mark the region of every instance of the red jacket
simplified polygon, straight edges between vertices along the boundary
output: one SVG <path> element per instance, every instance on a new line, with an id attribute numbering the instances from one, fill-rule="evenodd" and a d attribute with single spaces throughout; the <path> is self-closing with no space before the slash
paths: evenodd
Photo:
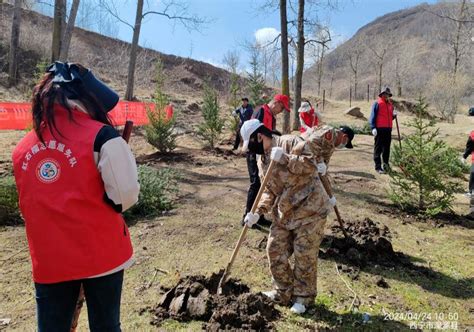
<path id="1" fill-rule="evenodd" d="M 74 123 L 69 120 L 65 109 L 56 105 L 55 112 L 56 124 L 64 137 L 55 132 L 53 137 L 49 130 L 44 130 L 44 145 L 40 142 L 34 131 L 27 134 L 18 144 L 13 153 L 14 172 L 18 191 L 20 208 L 26 224 L 26 230 L 32 263 L 34 281 L 38 283 L 54 283 L 85 278 L 106 272 L 126 262 L 132 255 L 132 247 L 128 230 L 122 216 L 104 201 L 104 184 L 93 157 L 94 142 L 98 131 L 105 125 L 92 119 L 85 113 L 74 111 Z"/>
<path id="2" fill-rule="evenodd" d="M 313 108 L 311 108 L 309 112 L 304 112 L 300 113 L 300 116 L 303 121 L 304 121 L 305 125 L 311 128 L 314 127 L 318 126 L 319 119 L 318 119 Z M 300 132 L 303 133 L 307 130 L 302 126 L 300 128 Z"/>
<path id="3" fill-rule="evenodd" d="M 257 119 L 264 124 L 264 126 L 273 131 L 274 130 L 276 129 L 276 119 L 272 113 L 270 108 L 267 104 L 263 104 L 259 109 L 252 117 L 253 119 Z"/>
<path id="4" fill-rule="evenodd" d="M 393 119 L 393 106 L 389 101 L 388 103 L 383 100 L 385 99 L 379 98 L 377 102 L 377 110 L 375 116 L 375 127 L 378 128 L 392 128 L 393 124 L 392 125 Z"/>

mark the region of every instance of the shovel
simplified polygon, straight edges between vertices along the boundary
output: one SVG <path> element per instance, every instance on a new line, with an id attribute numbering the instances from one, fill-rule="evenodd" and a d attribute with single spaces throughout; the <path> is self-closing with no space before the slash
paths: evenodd
<path id="1" fill-rule="evenodd" d="M 222 294 L 222 288 L 226 281 L 230 273 L 231 268 L 233 264 L 239 250 L 245 238 L 248 228 L 248 227 L 245 223 L 244 225 L 237 243 L 232 254 L 230 259 L 220 280 L 217 291 L 217 294 Z M 267 183 L 269 179 L 275 163 L 275 161 L 271 160 L 270 164 L 262 182 L 259 190 L 255 200 L 250 211 L 254 214 L 256 210 L 261 197 L 265 189 Z"/>
<path id="2" fill-rule="evenodd" d="M 328 179 L 326 175 L 323 175 L 319 174 L 319 176 L 325 190 L 329 197 L 333 197 L 332 189 Z M 343 233 L 345 238 L 348 240 L 349 236 L 344 227 L 343 221 L 338 208 L 335 204 L 334 209 L 334 210 L 336 214 L 338 222 Z"/>
<path id="3" fill-rule="evenodd" d="M 76 303 L 76 307 L 74 313 L 72 322 L 70 332 L 76 332 L 78 324 L 79 318 L 83 304 L 85 301 L 85 297 L 83 285 L 81 283 L 78 299 Z M 124 127 L 122 135 L 122 138 L 128 143 L 130 138 L 133 126 L 133 121 L 127 120 Z"/>

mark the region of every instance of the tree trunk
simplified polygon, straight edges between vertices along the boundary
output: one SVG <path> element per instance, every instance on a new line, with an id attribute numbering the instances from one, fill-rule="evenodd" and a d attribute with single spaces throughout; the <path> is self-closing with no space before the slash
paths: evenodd
<path id="1" fill-rule="evenodd" d="M 379 65 L 379 70 L 378 77 L 379 75 L 378 79 L 379 81 L 378 83 L 379 91 L 383 90 L 382 89 L 382 75 L 383 65 L 383 61 L 381 61 Z"/>
<path id="2" fill-rule="evenodd" d="M 74 28 L 80 0 L 73 0 L 69 17 L 62 42 L 60 52 L 60 58 L 59 56 L 60 61 L 66 61 L 68 57 L 69 48 Z"/>
<path id="3" fill-rule="evenodd" d="M 282 75 L 281 84 L 282 94 L 286 95 L 290 98 L 289 81 L 289 66 L 288 43 L 287 18 L 287 4 L 286 0 L 280 0 L 280 16 L 281 34 L 282 70 Z M 283 114 L 283 133 L 286 134 L 290 132 L 290 113 L 285 111 Z"/>
<path id="4" fill-rule="evenodd" d="M 453 44 L 454 58 L 454 62 L 453 75 L 455 81 L 456 79 L 456 74 L 457 74 L 460 57 L 460 40 L 462 25 L 466 23 L 461 22 L 464 18 L 465 14 L 466 0 L 462 0 L 460 9 L 459 18 L 460 21 L 457 24 L 456 36 Z"/>
<path id="5" fill-rule="evenodd" d="M 143 6 L 144 0 L 137 0 L 137 7 L 135 23 L 134 30 L 131 47 L 129 65 L 128 70 L 127 85 L 125 97 L 126 100 L 130 101 L 133 99 L 134 83 L 134 78 L 136 62 L 137 55 L 138 49 L 138 43 L 140 34 L 141 24 L 143 17 Z"/>
<path id="6" fill-rule="evenodd" d="M 301 102 L 302 86 L 302 81 L 304 61 L 304 49 L 305 45 L 304 26 L 304 0 L 298 0 L 298 7 L 297 40 L 297 59 L 295 79 L 295 95 L 293 107 L 293 121 L 292 130 L 298 130 L 300 126 L 298 110 L 300 106 Z"/>
<path id="7" fill-rule="evenodd" d="M 321 53 L 318 64 L 318 96 L 322 95 L 321 94 L 321 85 L 323 73 L 323 63 L 325 52 L 325 45 L 324 43 L 321 47 Z"/>
<path id="8" fill-rule="evenodd" d="M 63 16 L 65 11 L 66 4 L 66 0 L 55 0 L 54 12 L 53 27 L 52 50 L 51 57 L 51 61 L 53 62 L 59 59 L 61 44 L 62 30 L 64 18 Z"/>
<path id="9" fill-rule="evenodd" d="M 22 0 L 15 0 L 13 13 L 11 35 L 9 55 L 9 59 L 8 82 L 9 86 L 14 86 L 17 82 L 17 53 L 19 42 L 20 31 L 21 17 L 21 6 Z"/>

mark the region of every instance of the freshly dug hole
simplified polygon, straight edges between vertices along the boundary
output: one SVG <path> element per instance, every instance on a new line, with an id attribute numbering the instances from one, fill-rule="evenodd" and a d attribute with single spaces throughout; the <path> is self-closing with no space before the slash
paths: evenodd
<path id="1" fill-rule="evenodd" d="M 205 322 L 203 326 L 207 331 L 228 330 L 232 329 L 257 330 L 270 329 L 273 321 L 279 318 L 279 313 L 270 300 L 260 293 L 255 294 L 251 293 L 249 287 L 232 278 L 224 284 L 222 295 L 217 295 L 217 288 L 223 272 L 212 274 L 209 278 L 200 275 L 196 276 L 190 276 L 180 279 L 176 285 L 163 295 L 159 303 L 151 312 L 155 315 L 151 324 L 159 326 L 163 320 L 170 318 L 180 321 L 201 320 Z"/>

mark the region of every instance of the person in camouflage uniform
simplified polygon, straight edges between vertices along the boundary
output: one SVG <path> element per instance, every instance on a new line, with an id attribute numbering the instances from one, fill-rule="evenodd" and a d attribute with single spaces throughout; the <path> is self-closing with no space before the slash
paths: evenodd
<path id="1" fill-rule="evenodd" d="M 274 290 L 263 293 L 283 305 L 293 303 L 291 311 L 297 313 L 304 313 L 307 306 L 314 302 L 316 295 L 317 263 L 319 247 L 322 240 L 327 216 L 336 202 L 334 197 L 328 197 L 318 175 L 326 173 L 326 165 L 336 147 L 344 147 L 348 142 L 348 136 L 342 131 L 326 126 L 308 130 L 302 137 L 291 135 L 276 136 L 261 124 L 250 119 L 242 128 L 241 133 L 244 140 L 244 147 L 261 154 L 259 165 L 260 174 L 265 174 L 271 159 L 276 160 L 273 170 L 255 213 L 249 212 L 244 220 L 249 227 L 256 222 L 261 214 L 272 213 L 273 220 L 267 245 L 267 251 Z M 294 269 L 290 267 L 289 259 L 292 254 L 295 260 Z"/>

